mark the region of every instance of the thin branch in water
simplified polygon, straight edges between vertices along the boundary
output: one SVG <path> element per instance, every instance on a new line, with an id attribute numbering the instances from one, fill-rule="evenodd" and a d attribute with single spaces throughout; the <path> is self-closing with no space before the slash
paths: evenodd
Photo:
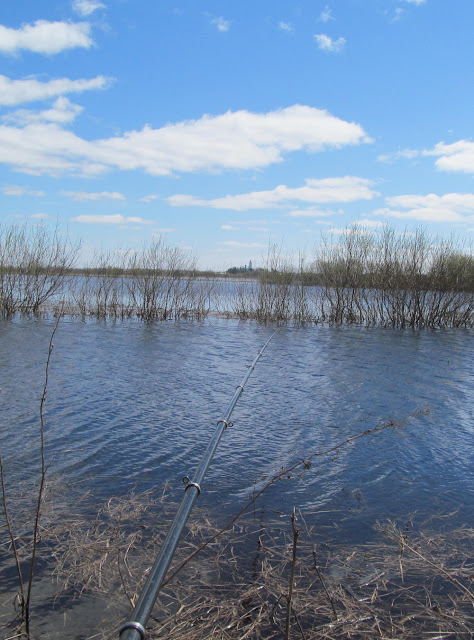
<path id="1" fill-rule="evenodd" d="M 394 429 L 404 426 L 409 418 L 424 414 L 429 413 L 429 410 L 425 408 L 413 412 L 400 421 L 390 420 L 387 422 L 350 437 L 324 451 L 315 452 L 303 460 L 281 470 L 269 480 L 235 516 L 223 527 L 190 554 L 175 568 L 171 570 L 171 572 L 163 582 L 162 587 L 166 586 L 196 555 L 214 541 L 227 530 L 234 525 L 237 520 L 247 511 L 270 486 L 299 467 L 307 465 L 312 458 L 325 455 L 332 453 L 357 440 L 388 429 Z"/>
<path id="2" fill-rule="evenodd" d="M 287 600 L 287 610 L 285 634 L 285 640 L 289 640 L 290 632 L 290 623 L 292 608 L 292 600 L 294 584 L 294 579 L 296 562 L 297 542 L 299 535 L 299 531 L 296 527 L 296 519 L 295 508 L 293 508 L 293 512 L 291 518 L 292 530 L 293 534 L 292 557 L 291 568 L 290 573 L 289 588 Z"/>
<path id="3" fill-rule="evenodd" d="M 36 556 L 39 537 L 39 523 L 43 501 L 46 470 L 44 439 L 45 432 L 44 411 L 48 387 L 50 362 L 52 353 L 54 348 L 53 340 L 62 316 L 63 308 L 57 315 L 55 324 L 50 338 L 47 358 L 45 368 L 45 378 L 42 395 L 40 403 L 40 448 L 41 464 L 40 485 L 38 491 L 33 532 L 33 536 L 28 585 L 25 606 L 25 629 L 27 637 L 30 638 L 30 610 L 32 587 L 35 569 Z"/>
<path id="4" fill-rule="evenodd" d="M 18 549 L 16 543 L 17 538 L 14 534 L 7 503 L 6 486 L 5 482 L 3 462 L 0 453 L 0 473 L 3 505 L 4 509 L 4 514 L 8 532 L 8 535 L 12 549 L 18 578 L 18 583 L 20 591 L 21 606 L 22 612 L 22 617 L 24 616 L 25 600 L 25 593 Z"/>

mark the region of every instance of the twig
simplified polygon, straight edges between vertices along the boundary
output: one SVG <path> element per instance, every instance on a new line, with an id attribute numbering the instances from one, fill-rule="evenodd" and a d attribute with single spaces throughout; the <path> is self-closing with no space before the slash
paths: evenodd
<path id="1" fill-rule="evenodd" d="M 4 510 L 4 514 L 7 526 L 11 546 L 14 557 L 20 591 L 22 612 L 24 615 L 25 599 L 25 595 L 23 579 L 20 562 L 18 551 L 16 544 L 16 542 L 19 538 L 14 535 L 7 504 L 6 487 L 5 483 L 3 463 L 2 458 L 0 453 L 0 472 L 3 504 Z"/>
<path id="2" fill-rule="evenodd" d="M 321 583 L 332 608 L 334 619 L 337 623 L 338 619 L 337 612 L 333 601 L 328 591 L 322 574 L 317 564 L 316 551 L 313 549 L 314 566 L 318 576 Z"/>
<path id="3" fill-rule="evenodd" d="M 293 508 L 293 512 L 291 518 L 293 536 L 292 559 L 290 574 L 289 588 L 287 600 L 287 610 L 285 634 L 285 640 L 289 640 L 290 628 L 290 623 L 292 607 L 292 599 L 293 591 L 296 560 L 297 542 L 299 534 L 299 531 L 296 527 L 296 521 L 295 508 Z"/>
<path id="4" fill-rule="evenodd" d="M 283 469 L 271 478 L 252 498 L 225 526 L 220 529 L 194 551 L 190 554 L 175 568 L 171 572 L 162 584 L 163 588 L 201 551 L 214 541 L 234 524 L 256 501 L 267 489 L 280 479 L 306 463 L 315 457 L 326 455 L 332 453 L 357 440 L 385 430 L 400 427 L 405 425 L 408 418 L 415 417 L 421 414 L 427 413 L 428 409 L 421 409 L 410 414 L 400 421 L 391 420 L 356 435 L 352 436 L 328 449 L 321 452 L 315 452 L 303 460 Z"/>
<path id="5" fill-rule="evenodd" d="M 440 566 L 434 563 L 427 558 L 407 543 L 406 538 L 404 540 L 404 544 L 410 551 L 416 555 L 426 563 L 444 575 L 452 582 L 456 585 L 462 590 L 474 601 L 474 594 L 466 587 L 449 573 Z"/>
<path id="6" fill-rule="evenodd" d="M 29 576 L 25 608 L 25 631 L 28 638 L 30 637 L 30 608 L 32 587 L 35 568 L 36 555 L 39 538 L 39 522 L 43 500 L 46 471 L 44 437 L 45 430 L 44 419 L 44 407 L 46 400 L 49 376 L 49 368 L 52 352 L 54 347 L 53 340 L 61 318 L 62 317 L 63 307 L 58 314 L 50 339 L 49 344 L 48 355 L 45 368 L 45 380 L 40 405 L 40 446 L 41 466 L 40 485 L 38 491 L 33 532 L 32 548 L 29 572 Z"/>

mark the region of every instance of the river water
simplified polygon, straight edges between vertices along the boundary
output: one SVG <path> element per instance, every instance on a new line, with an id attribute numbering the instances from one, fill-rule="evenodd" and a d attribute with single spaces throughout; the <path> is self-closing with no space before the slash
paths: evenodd
<path id="1" fill-rule="evenodd" d="M 297 506 L 310 512 L 347 507 L 351 499 L 363 504 L 363 521 L 370 523 L 374 517 L 395 516 L 409 511 L 450 510 L 456 508 L 472 516 L 474 432 L 474 341 L 470 330 L 426 331 L 397 331 L 374 328 L 305 326 L 279 329 L 259 362 L 233 414 L 234 428 L 226 431 L 204 485 L 202 499 L 225 509 L 246 496 L 282 467 L 330 447 L 381 422 L 400 419 L 425 407 L 430 412 L 410 419 L 404 431 L 387 431 L 344 448 L 335 456 L 318 457 L 303 476 L 278 485 L 281 512 Z M 256 353 L 274 331 L 274 327 L 220 318 L 197 322 L 164 322 L 148 325 L 138 322 L 101 323 L 62 319 L 55 336 L 45 412 L 47 460 L 53 460 L 50 470 L 102 497 L 125 492 L 134 485 L 143 490 L 168 481 L 181 492 L 181 476 L 191 475 L 217 422 Z M 0 322 L 1 449 L 11 482 L 24 481 L 36 471 L 40 398 L 44 382 L 44 371 L 53 320 L 18 320 Z"/>
<path id="2" fill-rule="evenodd" d="M 248 383 L 232 417 L 235 427 L 226 431 L 204 484 L 199 501 L 221 516 L 233 513 L 277 471 L 386 421 L 398 421 L 419 410 L 429 410 L 407 419 L 403 430 L 386 430 L 356 441 L 334 453 L 313 458 L 311 468 L 299 471 L 275 484 L 261 499 L 269 512 L 287 518 L 294 507 L 300 508 L 308 522 L 349 544 L 371 540 L 375 521 L 455 512 L 455 524 L 472 524 L 474 512 L 474 344 L 472 330 L 408 331 L 356 327 L 292 326 L 278 329 Z M 167 480 L 177 500 L 182 494 L 181 477 L 192 474 L 217 423 L 249 365 L 276 327 L 229 319 L 214 318 L 199 322 L 162 322 L 148 325 L 137 321 L 103 322 L 62 319 L 55 335 L 45 410 L 46 457 L 51 467 L 47 473 L 95 496 L 98 501 L 128 492 L 131 488 L 160 490 Z M 10 491 L 34 481 L 38 467 L 39 408 L 49 341 L 55 319 L 0 321 L 0 446 Z"/>

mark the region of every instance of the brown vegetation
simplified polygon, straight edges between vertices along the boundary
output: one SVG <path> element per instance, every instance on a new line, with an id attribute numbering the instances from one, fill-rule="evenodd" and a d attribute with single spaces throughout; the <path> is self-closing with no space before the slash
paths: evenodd
<path id="1" fill-rule="evenodd" d="M 57 229 L 51 234 L 44 227 L 10 226 L 0 226 L 0 315 L 10 316 L 16 313 L 39 313 L 46 302 L 56 295 L 62 292 L 68 272 L 76 262 L 80 243 L 72 244 L 64 241 Z"/>
<path id="2" fill-rule="evenodd" d="M 187 640 L 210 638 L 243 640 L 247 638 L 300 638 L 304 640 L 380 639 L 389 640 L 417 640 L 427 638 L 467 640 L 472 637 L 474 593 L 471 585 L 474 573 L 472 555 L 474 531 L 467 527 L 450 528 L 451 513 L 417 524 L 412 517 L 405 518 L 403 527 L 392 521 L 375 524 L 378 535 L 370 544 L 350 546 L 334 542 L 327 524 L 323 531 L 305 522 L 305 514 L 296 508 L 291 517 L 273 519 L 257 509 L 250 509 L 269 487 L 285 481 L 293 472 L 310 473 L 312 458 L 332 454 L 341 448 L 385 430 L 403 428 L 405 421 L 381 423 L 280 470 L 223 526 L 219 526 L 203 508 L 196 508 L 148 625 L 148 637 Z M 138 596 L 177 507 L 165 486 L 160 495 L 156 490 L 110 498 L 95 514 L 90 511 L 93 503 L 87 494 L 80 499 L 59 500 L 55 490 L 41 493 L 41 522 L 34 516 L 32 524 L 38 536 L 37 555 L 43 574 L 54 575 L 58 585 L 49 595 L 44 587 L 48 578 L 34 577 L 38 583 L 31 609 L 31 623 L 49 638 L 113 639 Z M 13 566 L 29 546 L 22 511 L 9 516 L 8 530 L 21 530 L 21 535 L 10 534 Z M 9 625 L 6 613 L 0 623 L 6 638 L 35 638 L 21 618 Z M 73 615 L 82 602 L 86 616 Z M 3 600 L 15 602 L 14 588 Z M 92 605 L 100 604 L 94 615 Z"/>
<path id="3" fill-rule="evenodd" d="M 163 590 L 148 626 L 149 637 L 188 640 L 210 638 L 243 640 L 247 638 L 300 638 L 304 640 L 380 639 L 415 640 L 430 638 L 466 640 L 472 638 L 474 597 L 471 586 L 473 571 L 472 554 L 474 530 L 463 527 L 450 530 L 448 517 L 441 530 L 435 518 L 415 526 L 411 519 L 402 527 L 393 522 L 379 523 L 377 541 L 364 545 L 350 546 L 338 544 L 305 522 L 304 514 L 297 510 L 292 526 L 289 514 L 285 520 L 261 521 L 261 513 L 248 513 L 220 535 L 204 511 L 198 509 L 179 548 L 177 566 L 202 545 L 202 550 L 193 562 L 185 562 L 180 572 Z M 55 594 L 41 602 L 48 611 L 45 632 L 49 637 L 113 639 L 138 595 L 144 579 L 176 508 L 164 493 L 158 500 L 152 492 L 108 500 L 91 519 L 76 506 L 75 514 L 63 514 L 43 528 L 43 555 L 54 559 L 53 570 L 58 583 Z M 73 611 L 82 598 L 85 604 L 101 601 L 100 613 L 96 619 L 75 619 Z M 91 626 L 96 629 L 96 634 L 84 635 Z"/>
<path id="4" fill-rule="evenodd" d="M 326 323 L 354 323 L 370 326 L 423 328 L 474 327 L 474 258 L 471 253 L 460 250 L 454 239 L 442 241 L 419 229 L 412 234 L 397 234 L 389 226 L 371 234 L 355 225 L 336 239 L 325 238 L 311 259 L 301 252 L 294 261 L 284 254 L 281 246 L 271 244 L 253 278 L 233 282 L 197 271 L 196 259 L 178 248 L 169 246 L 161 239 L 154 240 L 137 251 L 98 252 L 90 264 L 79 273 L 72 268 L 78 258 L 78 247 L 62 241 L 57 232 L 51 235 L 42 228 L 14 227 L 0 227 L 0 312 L 6 317 L 18 312 L 35 314 L 52 309 L 60 299 L 65 301 L 68 313 L 97 318 L 138 318 L 144 321 L 204 317 L 212 313 L 267 322 Z"/>

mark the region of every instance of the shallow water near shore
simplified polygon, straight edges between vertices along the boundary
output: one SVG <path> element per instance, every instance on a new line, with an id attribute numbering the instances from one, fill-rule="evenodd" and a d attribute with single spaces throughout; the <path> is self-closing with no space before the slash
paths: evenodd
<path id="1" fill-rule="evenodd" d="M 296 326 L 279 328 L 253 373 L 232 416 L 234 427 L 225 433 L 206 478 L 199 503 L 224 522 L 277 472 L 317 452 L 322 452 L 363 431 L 392 420 L 396 422 L 421 409 L 430 410 L 407 419 L 403 429 L 390 429 L 362 438 L 336 452 L 314 458 L 309 469 L 299 469 L 272 486 L 257 503 L 262 517 L 287 519 L 295 506 L 320 535 L 351 545 L 372 540 L 376 520 L 408 518 L 413 513 L 420 519 L 451 513 L 450 525 L 472 524 L 474 512 L 473 488 L 474 484 L 474 346 L 472 330 L 399 331 L 353 327 Z M 89 490 L 96 503 L 128 492 L 133 486 L 138 491 L 156 488 L 157 494 L 168 481 L 173 499 L 179 500 L 184 489 L 180 478 L 193 472 L 218 421 L 250 364 L 276 327 L 235 320 L 209 319 L 199 322 L 87 322 L 62 318 L 55 336 L 45 412 L 46 450 L 50 477 L 74 488 L 74 497 Z M 8 488 L 12 494 L 34 481 L 38 471 L 39 411 L 49 341 L 54 319 L 0 321 L 1 448 Z M 67 489 L 60 498 L 67 503 Z"/>

